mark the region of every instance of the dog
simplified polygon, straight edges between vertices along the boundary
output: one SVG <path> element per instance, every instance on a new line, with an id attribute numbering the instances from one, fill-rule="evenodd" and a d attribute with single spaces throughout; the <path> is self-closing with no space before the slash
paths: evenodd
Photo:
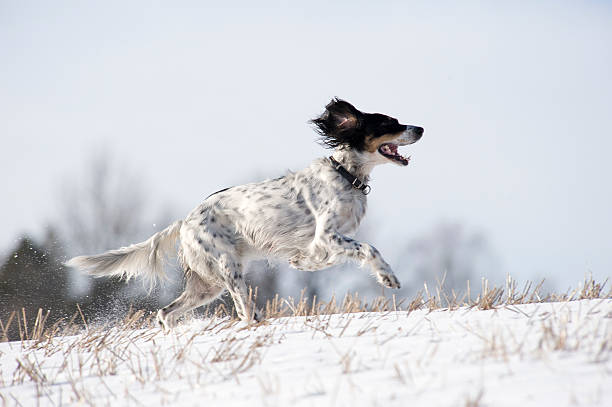
<path id="1" fill-rule="evenodd" d="M 397 147 L 414 143 L 422 137 L 424 128 L 401 124 L 396 119 L 383 114 L 362 112 L 346 101 L 334 97 L 320 116 L 311 121 L 323 145 L 334 150 L 331 156 L 314 160 L 308 168 L 278 178 L 224 189 L 209 196 L 184 219 L 175 222 L 143 242 L 96 255 L 74 257 L 66 265 L 84 270 L 95 276 L 118 276 L 128 279 L 138 276 L 149 277 L 153 281 L 164 277 L 163 267 L 165 256 L 176 253 L 185 275 L 185 289 L 177 299 L 157 312 L 157 320 L 164 330 L 172 329 L 180 315 L 214 300 L 226 290 L 231 294 L 238 316 L 245 321 L 261 321 L 260 315 L 249 299 L 243 272 L 250 261 L 265 258 L 274 258 L 287 261 L 293 268 L 310 271 L 320 270 L 351 260 L 369 268 L 382 286 L 400 289 L 400 281 L 375 247 L 352 238 L 366 212 L 369 175 L 375 166 L 386 163 L 407 166 L 410 158 L 399 155 Z"/>

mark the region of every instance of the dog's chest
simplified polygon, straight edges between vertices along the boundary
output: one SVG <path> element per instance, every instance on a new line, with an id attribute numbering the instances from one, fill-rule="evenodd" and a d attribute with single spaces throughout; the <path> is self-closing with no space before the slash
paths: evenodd
<path id="1" fill-rule="evenodd" d="M 331 168 L 325 160 L 324 162 L 313 165 L 312 177 L 318 179 L 307 195 L 318 216 L 323 218 L 324 222 L 327 226 L 331 226 L 338 232 L 344 234 L 351 234 L 355 233 L 361 221 L 365 215 L 367 204 L 366 196 L 362 192 L 352 188 L 340 174 Z"/>
<path id="2" fill-rule="evenodd" d="M 335 228 L 339 233 L 352 235 L 356 232 L 366 212 L 367 202 L 365 197 L 362 193 L 356 194 L 352 191 L 348 191 L 340 194 L 333 199 L 331 207 L 331 214 L 329 222 L 335 225 Z"/>

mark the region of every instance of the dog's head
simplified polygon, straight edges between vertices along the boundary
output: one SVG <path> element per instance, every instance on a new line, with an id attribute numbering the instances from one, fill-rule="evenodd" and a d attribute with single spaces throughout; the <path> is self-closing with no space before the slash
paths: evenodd
<path id="1" fill-rule="evenodd" d="M 398 153 L 398 147 L 414 143 L 422 137 L 424 129 L 420 127 L 400 124 L 397 119 L 378 113 L 365 113 L 360 111 L 348 102 L 335 98 L 327 105 L 324 113 L 312 121 L 321 137 L 322 144 L 332 148 L 341 147 L 350 148 L 362 153 L 368 154 L 373 161 L 378 163 L 391 162 L 404 166 L 408 165 L 409 158 L 404 157 Z"/>

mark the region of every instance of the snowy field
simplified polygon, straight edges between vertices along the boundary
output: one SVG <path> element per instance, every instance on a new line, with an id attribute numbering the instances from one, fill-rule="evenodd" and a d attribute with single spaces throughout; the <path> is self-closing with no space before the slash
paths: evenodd
<path id="1" fill-rule="evenodd" d="M 0 344 L 0 402 L 9 406 L 109 405 L 302 406 L 535 406 L 612 405 L 612 299 L 595 299 L 577 301 L 501 306 L 491 310 L 476 309 L 397 311 L 277 318 L 252 327 L 226 318 L 192 319 L 178 326 L 174 332 L 165 335 L 159 328 L 133 329 L 94 329 L 75 335 L 37 342 L 13 342 Z"/>

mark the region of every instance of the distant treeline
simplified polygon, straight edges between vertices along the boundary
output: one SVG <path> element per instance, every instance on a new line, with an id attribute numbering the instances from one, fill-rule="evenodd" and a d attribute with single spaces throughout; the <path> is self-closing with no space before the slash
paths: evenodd
<path id="1" fill-rule="evenodd" d="M 78 278 L 62 264 L 65 258 L 55 237 L 51 232 L 43 242 L 39 243 L 28 237 L 21 238 L 14 249 L 6 258 L 0 268 L 0 319 L 4 333 L 0 332 L 4 340 L 12 340 L 19 339 L 19 329 L 14 319 L 8 329 L 6 325 L 13 312 L 24 313 L 33 322 L 40 308 L 45 313 L 50 310 L 47 324 L 51 324 L 63 318 L 69 320 L 78 310 L 78 303 L 85 319 L 92 321 L 102 321 L 119 316 L 131 306 L 141 309 L 153 311 L 160 307 L 160 296 L 158 292 L 148 297 L 136 282 L 129 285 L 115 279 L 104 279 Z M 76 285 L 84 286 L 79 289 Z"/>

